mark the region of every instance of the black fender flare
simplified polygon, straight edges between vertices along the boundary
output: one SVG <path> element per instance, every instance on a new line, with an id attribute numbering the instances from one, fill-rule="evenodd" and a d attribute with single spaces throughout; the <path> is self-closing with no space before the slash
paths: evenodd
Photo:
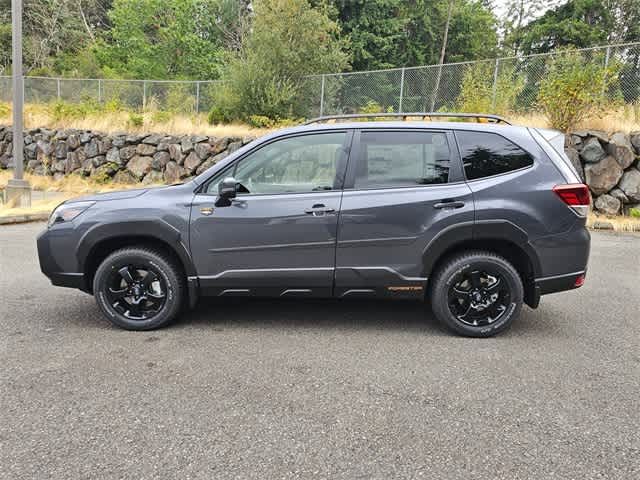
<path id="1" fill-rule="evenodd" d="M 190 253 L 183 241 L 181 232 L 172 225 L 161 219 L 152 220 L 134 220 L 118 222 L 100 223 L 87 230 L 80 239 L 76 253 L 79 269 L 84 272 L 92 252 L 99 243 L 124 237 L 136 237 L 151 238 L 167 245 L 176 253 L 185 269 L 185 273 L 189 277 L 197 275 Z"/>
<path id="2" fill-rule="evenodd" d="M 475 240 L 488 241 L 486 240 L 506 241 L 513 244 L 522 250 L 527 256 L 530 262 L 535 276 L 539 276 L 541 271 L 541 264 L 537 254 L 529 242 L 528 234 L 516 224 L 504 219 L 458 223 L 446 228 L 437 234 L 429 243 L 423 252 L 423 276 L 429 277 L 434 267 L 446 252 L 464 243 L 471 243 Z"/>

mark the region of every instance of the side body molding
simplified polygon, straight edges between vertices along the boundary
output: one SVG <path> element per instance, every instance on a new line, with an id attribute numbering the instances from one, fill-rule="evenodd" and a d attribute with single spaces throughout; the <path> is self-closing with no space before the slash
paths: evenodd
<path id="1" fill-rule="evenodd" d="M 121 237 L 149 237 L 167 244 L 176 252 L 185 268 L 187 276 L 195 276 L 196 272 L 188 249 L 183 242 L 181 232 L 176 228 L 162 219 L 136 220 L 117 222 L 99 223 L 87 230 L 80 239 L 76 253 L 78 264 L 81 271 L 85 271 L 87 261 L 90 257 L 93 250 L 99 243 Z"/>
<path id="2" fill-rule="evenodd" d="M 538 276 L 541 271 L 541 265 L 537 254 L 530 244 L 526 232 L 508 220 L 488 220 L 476 222 L 467 222 L 453 225 L 441 231 L 426 247 L 423 254 L 423 273 L 425 277 L 429 277 L 435 265 L 447 251 L 454 249 L 459 245 L 473 240 L 486 241 L 507 241 L 515 245 L 525 252 L 533 267 L 534 275 Z"/>

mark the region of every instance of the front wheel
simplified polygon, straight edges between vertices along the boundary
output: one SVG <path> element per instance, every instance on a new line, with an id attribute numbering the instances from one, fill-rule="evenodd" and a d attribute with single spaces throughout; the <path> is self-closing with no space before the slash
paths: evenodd
<path id="1" fill-rule="evenodd" d="M 507 329 L 519 315 L 523 301 L 523 285 L 519 274 L 509 262 L 500 256 L 489 252 L 478 251 L 459 254 L 449 259 L 435 274 L 431 290 L 431 299 L 433 311 L 437 319 L 447 328 L 462 335 L 474 337 L 489 337 Z"/>
<path id="2" fill-rule="evenodd" d="M 93 290 L 99 308 L 112 323 L 122 328 L 130 330 L 149 330 L 161 327 L 172 321 L 180 312 L 185 293 L 184 280 L 179 268 L 171 258 L 158 250 L 141 247 L 130 247 L 115 251 L 102 262 L 95 273 L 93 284 Z"/>

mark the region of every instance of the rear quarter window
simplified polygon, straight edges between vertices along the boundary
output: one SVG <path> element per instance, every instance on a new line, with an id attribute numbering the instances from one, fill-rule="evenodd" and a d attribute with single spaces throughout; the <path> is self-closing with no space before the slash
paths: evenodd
<path id="1" fill-rule="evenodd" d="M 486 132 L 456 131 L 455 135 L 458 143 L 466 177 L 469 180 L 477 179 L 505 173 L 533 165 L 533 157 L 520 147 L 500 135 Z"/>

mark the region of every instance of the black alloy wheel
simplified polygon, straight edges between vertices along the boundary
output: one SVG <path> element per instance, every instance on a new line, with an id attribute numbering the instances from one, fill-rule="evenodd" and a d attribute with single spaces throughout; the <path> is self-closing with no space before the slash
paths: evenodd
<path id="1" fill-rule="evenodd" d="M 182 308 L 186 295 L 185 276 L 178 262 L 164 251 L 143 247 L 128 247 L 113 252 L 100 264 L 94 276 L 93 291 L 98 305 L 107 318 L 117 326 L 130 330 L 148 330 L 164 326 L 176 318 Z"/>
<path id="2" fill-rule="evenodd" d="M 146 320 L 157 314 L 165 304 L 167 297 L 167 286 L 160 273 L 155 268 L 144 265 L 131 265 L 123 266 L 117 270 L 113 268 L 107 282 L 107 297 L 112 307 L 122 315 L 131 320 Z"/>
<path id="3" fill-rule="evenodd" d="M 429 286 L 432 310 L 439 322 L 449 329 L 462 335 L 474 337 L 489 337 L 507 329 L 519 315 L 523 302 L 524 291 L 521 277 L 517 270 L 504 258 L 492 252 L 478 251 L 471 251 L 457 254 L 451 257 L 440 266 L 433 276 Z"/>
<path id="4" fill-rule="evenodd" d="M 448 293 L 448 303 L 450 311 L 459 321 L 471 326 L 486 326 L 498 321 L 506 313 L 511 301 L 511 297 L 507 282 L 497 271 L 473 270 L 469 272 L 460 272 L 453 281 Z"/>

